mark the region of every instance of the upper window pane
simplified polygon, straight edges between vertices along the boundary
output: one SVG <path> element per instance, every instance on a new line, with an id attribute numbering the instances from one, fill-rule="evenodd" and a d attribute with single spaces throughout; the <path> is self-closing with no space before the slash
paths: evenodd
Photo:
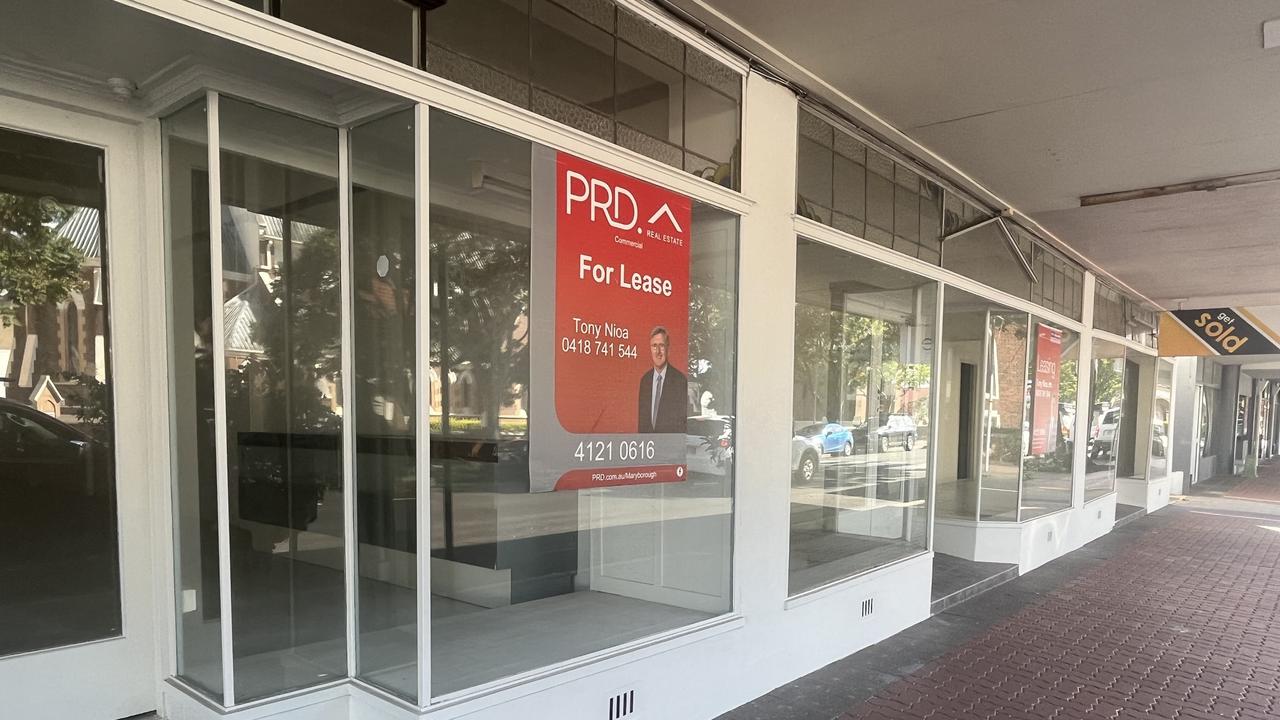
<path id="1" fill-rule="evenodd" d="M 1032 288 L 1032 300 L 1042 306 L 1077 320 L 1081 319 L 1082 305 L 1083 268 L 1033 238 L 1034 255 L 1033 266 L 1036 270 L 1037 279 Z"/>
<path id="2" fill-rule="evenodd" d="M 727 187 L 738 188 L 741 88 L 741 75 L 631 11 L 604 0 L 471 0 L 447 3 L 424 11 L 427 37 L 426 70 L 533 111 Z"/>
<path id="3" fill-rule="evenodd" d="M 830 225 L 832 221 L 831 213 L 833 205 L 833 167 L 832 128 L 816 116 L 801 109 L 799 119 L 797 170 L 797 214 Z"/>
<path id="4" fill-rule="evenodd" d="M 534 0 L 532 7 L 531 51 L 533 91 L 532 109 L 536 112 L 607 140 L 613 140 L 614 92 L 614 38 L 612 32 L 601 28 L 547 0 Z"/>
<path id="5" fill-rule="evenodd" d="M 941 187 L 854 136 L 852 132 L 801 106 L 798 120 L 796 213 L 839 230 L 877 243 L 934 264 L 940 261 L 943 193 Z"/>
<path id="6" fill-rule="evenodd" d="M 461 0 L 427 3 L 405 0 L 233 0 L 245 5 L 439 76 L 591 134 L 731 189 L 739 186 L 742 74 L 612 0 Z"/>
<path id="7" fill-rule="evenodd" d="M 1032 282 L 996 222 L 990 222 L 967 232 L 950 237 L 943 242 L 943 267 L 1020 298 L 1028 298 Z M 1026 259 L 1030 261 L 1030 250 L 1029 245 L 1026 249 Z"/>
<path id="8" fill-rule="evenodd" d="M 520 107 L 530 108 L 530 25 L 527 0 L 468 0 L 464 2 L 448 2 L 426 11 L 427 40 L 426 69 L 433 74 L 456 82 Z"/>
<path id="9" fill-rule="evenodd" d="M 417 32 L 417 10 L 414 4 L 405 0 L 275 0 L 282 19 L 406 64 L 416 64 Z"/>
<path id="10" fill-rule="evenodd" d="M 1094 328 L 1124 337 L 1127 327 L 1124 297 L 1120 292 L 1099 280 L 1095 285 L 1095 290 L 1093 310 L 1093 322 Z"/>
<path id="11" fill-rule="evenodd" d="M 802 238 L 797 243 L 797 280 L 793 412 L 789 593 L 798 593 L 925 550 L 928 515 L 928 473 L 936 282 Z"/>

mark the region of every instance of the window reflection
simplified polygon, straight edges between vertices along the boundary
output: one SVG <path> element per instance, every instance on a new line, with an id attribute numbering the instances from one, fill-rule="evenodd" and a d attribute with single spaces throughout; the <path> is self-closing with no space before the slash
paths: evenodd
<path id="1" fill-rule="evenodd" d="M 1031 427 L 1026 423 L 1028 380 L 1028 335 L 1030 328 L 1028 315 L 949 286 L 945 292 L 942 351 L 940 357 L 941 396 L 940 400 L 937 496 L 937 515 L 956 519 L 1014 521 L 1018 519 L 1023 456 L 1029 447 Z"/>
<path id="2" fill-rule="evenodd" d="M 689 46 L 632 11 L 605 0 L 578 0 L 574 2 L 491 0 L 443 3 L 424 11 L 427 39 L 426 68 L 431 72 L 733 189 L 738 186 L 741 89 L 741 76 L 709 56 Z"/>
<path id="3" fill-rule="evenodd" d="M 1167 477 L 1171 447 L 1171 426 L 1173 383 L 1173 362 L 1159 360 L 1158 365 L 1153 411 L 1151 447 L 1151 466 L 1150 479 L 1157 479 Z M 1269 421 L 1273 412 L 1271 402 L 1272 393 L 1267 393 L 1262 396 L 1267 401 L 1264 412 Z M 1270 429 L 1271 423 L 1265 422 L 1262 427 Z M 1271 439 L 1268 429 L 1267 439 Z"/>
<path id="4" fill-rule="evenodd" d="M 358 675 L 368 682 L 415 701 L 418 693 L 417 533 L 416 390 L 417 374 L 416 275 L 414 111 L 405 110 L 357 127 L 349 132 L 351 171 L 351 238 L 353 363 L 354 377 L 350 419 L 355 425 L 358 592 Z"/>
<path id="5" fill-rule="evenodd" d="M 1071 506 L 1074 437 L 1078 383 L 1079 334 L 1034 318 L 1029 350 L 1030 356 L 1027 384 L 1026 432 L 1019 520 L 1023 521 Z"/>
<path id="6" fill-rule="evenodd" d="M 933 334 L 937 285 L 931 281 L 801 238 L 797 249 L 796 339 L 794 372 L 790 562 L 789 592 L 800 592 L 923 550 L 926 536 L 928 451 Z"/>
<path id="7" fill-rule="evenodd" d="M 343 403 L 339 381 L 341 306 L 338 243 L 337 133 L 334 129 L 227 98 L 220 99 L 223 357 L 217 360 L 225 374 L 228 485 L 230 490 L 232 591 L 236 700 L 242 702 L 346 675 L 343 489 L 340 437 Z"/>
<path id="8" fill-rule="evenodd" d="M 0 199 L 0 656 L 119 636 L 122 628 L 117 538 L 114 441 L 103 183 L 99 175 L 104 153 L 97 149 L 0 128 L 0 167 L 6 168 Z"/>
<path id="9" fill-rule="evenodd" d="M 979 420 L 980 445 L 978 458 L 981 487 L 979 502 L 979 520 L 1017 520 L 1022 456 L 1029 431 L 1024 414 L 1025 405 L 1028 340 L 1028 315 L 1014 311 L 989 311 L 987 316 L 988 332 L 986 354 L 986 374 Z"/>
<path id="10" fill-rule="evenodd" d="M 178 410 L 171 419 L 174 467 L 173 487 L 177 614 L 177 673 L 184 681 L 223 700 L 222 615 L 218 549 L 218 520 L 214 396 L 214 373 L 218 363 L 213 358 L 208 167 L 206 102 L 202 99 L 164 120 L 168 233 L 170 323 L 171 401 Z"/>
<path id="11" fill-rule="evenodd" d="M 1126 360 L 1126 350 L 1123 345 L 1103 340 L 1094 340 L 1091 384 L 1090 419 L 1085 482 L 1085 500 L 1090 500 L 1113 491 L 1119 468 L 1124 468 L 1127 460 L 1127 472 L 1119 470 L 1120 476 L 1127 476 L 1133 469 L 1134 426 L 1136 422 L 1136 396 L 1137 366 L 1132 360 Z"/>

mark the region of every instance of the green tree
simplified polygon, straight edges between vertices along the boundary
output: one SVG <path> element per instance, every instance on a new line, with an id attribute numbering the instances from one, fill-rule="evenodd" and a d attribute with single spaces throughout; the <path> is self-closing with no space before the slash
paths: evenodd
<path id="1" fill-rule="evenodd" d="M 7 326 L 18 321 L 17 308 L 24 306 L 57 305 L 85 286 L 81 271 L 85 257 L 68 239 L 59 235 L 57 229 L 73 210 L 46 198 L 0 193 L 0 322 Z"/>

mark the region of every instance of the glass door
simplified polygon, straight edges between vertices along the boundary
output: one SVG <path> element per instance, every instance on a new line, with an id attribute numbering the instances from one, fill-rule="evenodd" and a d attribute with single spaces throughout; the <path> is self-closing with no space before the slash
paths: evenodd
<path id="1" fill-rule="evenodd" d="M 138 317 L 112 306 L 110 258 L 117 250 L 108 236 L 108 214 L 118 210 L 107 193 L 107 152 L 101 144 L 82 144 L 0 127 L 0 284 L 0 689 L 5 717 L 113 719 L 144 712 L 155 707 L 147 480 L 145 473 L 132 472 L 146 453 L 145 438 L 132 439 L 122 448 L 118 427 L 139 425 L 136 411 L 145 406 L 139 399 L 116 402 L 124 390 L 112 349 L 115 332 L 137 337 L 143 322 L 113 326 L 113 317 Z M 126 352 L 122 377 L 133 378 L 138 364 Z M 27 122 L 41 111 L 34 105 L 15 118 Z M 136 221 L 136 213 L 122 210 L 122 215 Z"/>

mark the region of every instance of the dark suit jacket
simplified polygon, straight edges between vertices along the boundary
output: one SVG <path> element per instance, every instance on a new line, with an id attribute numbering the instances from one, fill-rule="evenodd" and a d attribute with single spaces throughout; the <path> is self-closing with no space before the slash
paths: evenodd
<path id="1" fill-rule="evenodd" d="M 642 376 L 639 387 L 638 415 L 638 433 L 684 433 L 686 429 L 688 404 L 686 376 L 668 364 L 664 379 L 659 405 L 656 425 L 651 423 L 653 378 L 654 372 L 652 368 Z"/>

